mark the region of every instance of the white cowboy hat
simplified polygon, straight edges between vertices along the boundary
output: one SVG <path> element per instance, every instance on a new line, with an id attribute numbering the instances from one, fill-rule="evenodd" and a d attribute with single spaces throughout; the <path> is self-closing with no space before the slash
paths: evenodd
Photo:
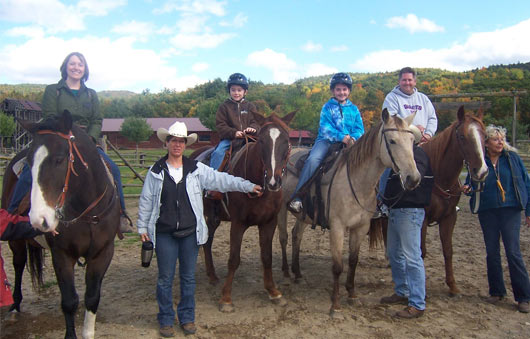
<path id="1" fill-rule="evenodd" d="M 414 137 L 415 141 L 414 139 L 415 144 L 417 144 L 421 141 L 422 137 L 422 134 L 418 127 L 412 124 L 410 125 L 409 126 L 409 130 L 413 133 Z"/>
<path id="2" fill-rule="evenodd" d="M 172 136 L 186 139 L 186 147 L 196 142 L 198 137 L 196 133 L 192 133 L 188 135 L 187 130 L 185 123 L 177 121 L 169 127 L 169 129 L 162 128 L 158 128 L 157 133 L 157 137 L 165 144 L 167 136 Z"/>

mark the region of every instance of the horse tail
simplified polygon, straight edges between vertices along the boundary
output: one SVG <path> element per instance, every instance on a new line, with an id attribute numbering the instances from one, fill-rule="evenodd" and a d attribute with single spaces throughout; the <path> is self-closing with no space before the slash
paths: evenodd
<path id="1" fill-rule="evenodd" d="M 34 289 L 39 289 L 44 286 L 43 279 L 43 269 L 44 261 L 43 248 L 34 246 L 28 243 L 25 244 L 28 248 L 28 252 L 29 260 L 28 265 L 31 276 L 32 284 Z"/>
<path id="2" fill-rule="evenodd" d="M 382 219 L 384 218 L 378 218 L 376 219 L 371 219 L 370 222 L 370 226 L 368 234 L 369 238 L 369 249 L 372 250 L 376 249 L 380 247 L 382 242 L 383 242 L 383 230 Z"/>

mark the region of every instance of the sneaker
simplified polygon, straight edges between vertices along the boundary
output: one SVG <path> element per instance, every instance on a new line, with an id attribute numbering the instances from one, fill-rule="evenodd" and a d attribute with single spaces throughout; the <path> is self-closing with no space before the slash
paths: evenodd
<path id="1" fill-rule="evenodd" d="M 194 323 L 192 322 L 184 324 L 182 324 L 181 327 L 185 335 L 189 335 L 197 333 L 196 332 L 196 327 Z"/>
<path id="2" fill-rule="evenodd" d="M 288 206 L 291 211 L 296 213 L 300 213 L 302 209 L 302 202 L 299 198 L 295 198 L 290 202 Z"/>
<path id="3" fill-rule="evenodd" d="M 174 335 L 176 334 L 174 329 L 173 326 L 161 326 L 159 332 L 161 336 L 167 338 L 176 336 Z"/>
<path id="4" fill-rule="evenodd" d="M 529 313 L 530 311 L 530 305 L 529 301 L 525 301 L 523 302 L 519 302 L 517 308 L 519 312 L 524 313 Z"/>
<path id="5" fill-rule="evenodd" d="M 405 306 L 408 302 L 408 298 L 403 296 L 398 295 L 395 293 L 390 296 L 380 298 L 380 303 L 383 304 L 405 304 Z"/>
<path id="6" fill-rule="evenodd" d="M 504 298 L 504 296 L 491 296 L 487 298 L 486 297 L 485 301 L 491 304 L 493 304 L 495 305 L 502 301 Z"/>
<path id="7" fill-rule="evenodd" d="M 407 306 L 406 308 L 394 314 L 398 317 L 407 319 L 418 318 L 422 316 L 424 312 L 424 310 L 419 310 L 412 306 Z"/>

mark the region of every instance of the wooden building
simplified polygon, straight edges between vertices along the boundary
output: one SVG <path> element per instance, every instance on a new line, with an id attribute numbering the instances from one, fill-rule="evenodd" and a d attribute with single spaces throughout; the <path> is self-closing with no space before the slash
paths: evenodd
<path id="1" fill-rule="evenodd" d="M 10 99 L 8 98 L 2 101 L 0 108 L 5 114 L 19 120 L 39 121 L 42 117 L 42 111 L 40 103 L 27 100 Z M 32 139 L 28 132 L 23 129 L 19 124 L 16 124 L 16 130 L 12 137 L 7 137 L 7 139 L 11 139 L 7 143 L 11 145 L 15 152 L 18 152 L 28 146 Z M 4 145 L 6 145 L 7 140 L 4 140 Z"/>

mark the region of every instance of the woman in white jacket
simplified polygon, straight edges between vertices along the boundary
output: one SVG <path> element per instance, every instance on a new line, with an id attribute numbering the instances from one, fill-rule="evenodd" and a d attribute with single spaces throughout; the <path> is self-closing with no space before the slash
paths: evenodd
<path id="1" fill-rule="evenodd" d="M 158 138 L 167 146 L 168 154 L 156 162 L 148 171 L 141 195 L 139 204 L 137 228 L 143 242 L 152 241 L 155 247 L 158 267 L 157 300 L 159 307 L 158 319 L 160 327 L 160 334 L 164 337 L 172 337 L 176 334 L 173 328 L 175 316 L 173 305 L 172 287 L 177 259 L 179 263 L 180 291 L 180 299 L 177 309 L 178 320 L 185 334 L 192 334 L 196 332 L 195 319 L 195 269 L 199 247 L 208 240 L 208 230 L 203 214 L 202 194 L 203 190 L 251 192 L 257 193 L 261 191 L 261 187 L 241 178 L 217 171 L 201 163 L 183 156 L 186 146 L 193 144 L 197 139 L 196 133 L 188 135 L 186 125 L 181 122 L 176 122 L 167 130 L 161 127 L 157 132 Z"/>

